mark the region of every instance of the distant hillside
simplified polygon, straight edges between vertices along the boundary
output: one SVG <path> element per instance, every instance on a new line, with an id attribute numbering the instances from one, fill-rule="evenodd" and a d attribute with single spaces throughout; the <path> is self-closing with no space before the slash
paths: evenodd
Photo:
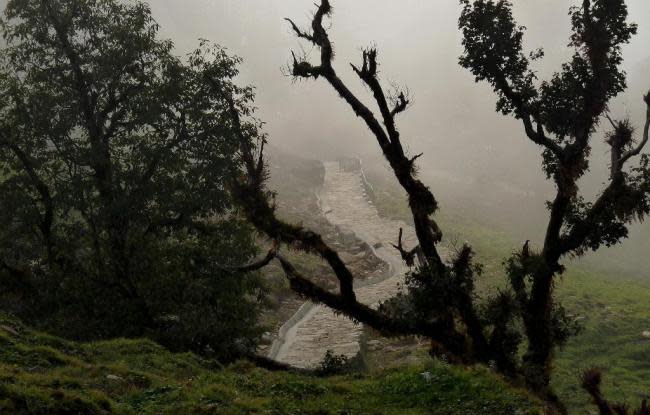
<path id="1" fill-rule="evenodd" d="M 359 374 L 326 378 L 318 378 L 281 372 L 267 372 L 244 362 L 225 368 L 191 354 L 173 354 L 147 340 L 119 340 L 86 344 L 70 342 L 33 331 L 14 319 L 0 314 L 0 414 L 25 415 L 60 415 L 123 414 L 127 415 L 244 414 L 431 414 L 535 414 L 540 412 L 535 402 L 520 391 L 512 389 L 486 369 L 462 369 L 440 364 L 389 371 L 375 377 Z"/>
<path id="2" fill-rule="evenodd" d="M 322 185 L 324 177 L 324 168 L 321 161 L 307 158 L 293 154 L 282 148 L 270 145 L 265 153 L 267 164 L 269 168 L 270 178 L 270 187 L 278 191 L 301 192 L 311 192 Z"/>
<path id="3" fill-rule="evenodd" d="M 567 261 L 567 271 L 557 285 L 559 299 L 571 314 L 575 315 L 583 328 L 580 334 L 570 339 L 567 345 L 558 351 L 553 376 L 553 382 L 560 397 L 567 405 L 571 414 L 590 414 L 593 409 L 588 395 L 581 389 L 579 377 L 581 372 L 592 367 L 601 368 L 605 373 L 604 391 L 612 400 L 633 403 L 650 397 L 650 377 L 647 370 L 650 356 L 650 282 L 646 279 L 632 279 L 616 273 L 604 272 L 588 263 Z M 441 210 L 436 217 L 449 243 L 458 245 L 462 241 L 468 241 L 476 251 L 476 260 L 484 265 L 482 277 L 477 281 L 478 292 L 481 296 L 494 291 L 506 282 L 503 262 L 513 251 L 521 249 L 521 243 L 506 230 L 491 226 L 476 218 L 466 215 L 466 211 Z M 410 212 L 402 190 L 394 183 L 376 174 L 368 174 L 375 190 L 375 203 L 381 214 L 409 221 Z M 619 263 L 624 257 L 617 256 L 626 246 L 605 251 L 611 261 Z M 638 239 L 645 238 L 650 243 L 649 233 L 639 232 Z M 640 255 L 643 247 L 647 258 L 647 244 L 631 255 Z"/>

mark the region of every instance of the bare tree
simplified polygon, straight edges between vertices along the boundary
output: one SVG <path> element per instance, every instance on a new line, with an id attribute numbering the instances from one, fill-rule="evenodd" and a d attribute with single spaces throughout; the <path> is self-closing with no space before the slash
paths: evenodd
<path id="1" fill-rule="evenodd" d="M 311 299 L 325 304 L 359 322 L 364 323 L 388 335 L 419 335 L 429 338 L 451 359 L 464 362 L 489 361 L 492 357 L 488 340 L 483 331 L 472 299 L 471 288 L 467 290 L 457 287 L 457 296 L 463 296 L 462 306 L 457 309 L 440 307 L 435 316 L 413 319 L 391 313 L 387 306 L 376 310 L 358 302 L 353 289 L 353 275 L 334 250 L 323 242 L 321 236 L 309 230 L 281 221 L 275 217 L 272 196 L 264 188 L 264 161 L 262 153 L 254 154 L 255 148 L 241 148 L 249 175 L 246 179 L 239 182 L 235 188 L 251 222 L 270 238 L 301 250 L 319 255 L 328 263 L 339 281 L 339 293 L 332 293 L 316 285 L 298 271 L 286 258 L 276 253 L 295 291 Z M 361 65 L 351 65 L 359 78 L 372 92 L 381 114 L 377 115 L 350 90 L 337 74 L 333 66 L 333 47 L 322 21 L 332 12 L 329 0 L 323 0 L 314 15 L 311 32 L 302 30 L 291 20 L 287 19 L 297 36 L 320 48 L 320 63 L 312 64 L 294 54 L 292 72 L 295 77 L 325 79 L 364 122 L 375 137 L 385 157 L 399 182 L 407 192 L 420 246 L 408 251 L 404 249 L 400 238 L 396 246 L 407 263 L 412 264 L 417 253 L 421 259 L 421 266 L 438 275 L 461 274 L 471 267 L 471 250 L 466 246 L 450 264 L 443 261 L 437 247 L 443 235 L 432 216 L 438 208 L 437 202 L 430 190 L 416 177 L 414 165 L 419 155 L 408 157 L 404 149 L 396 123 L 397 116 L 407 110 L 410 103 L 406 91 L 399 91 L 391 96 L 385 92 L 378 78 L 377 50 L 371 48 L 363 51 Z M 233 117 L 244 135 L 254 130 L 241 121 L 235 103 L 233 103 Z M 242 143 L 247 142 L 246 137 L 242 135 Z"/>

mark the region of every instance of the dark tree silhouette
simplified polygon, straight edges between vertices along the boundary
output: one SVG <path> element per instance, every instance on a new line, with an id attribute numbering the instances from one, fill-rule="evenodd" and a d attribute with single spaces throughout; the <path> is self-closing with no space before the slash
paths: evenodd
<path id="1" fill-rule="evenodd" d="M 543 148 L 543 169 L 549 179 L 553 180 L 557 190 L 555 198 L 548 203 L 550 214 L 542 250 L 530 258 L 512 257 L 510 264 L 510 278 L 519 303 L 529 347 L 524 358 L 527 383 L 534 391 L 548 390 L 553 352 L 564 336 L 558 335 L 555 323 L 555 303 L 553 292 L 556 278 L 564 269 L 560 262 L 565 256 L 579 256 L 588 251 L 616 244 L 628 235 L 628 224 L 636 218 L 643 219 L 650 211 L 650 181 L 649 158 L 644 154 L 636 166 L 626 166 L 634 157 L 640 154 L 648 140 L 648 125 L 650 121 L 650 94 L 644 97 L 649 110 L 642 140 L 637 144 L 634 139 L 634 131 L 629 120 L 611 121 L 613 129 L 607 136 L 611 157 L 609 182 L 594 202 L 585 201 L 580 194 L 578 180 L 588 172 L 591 143 L 603 117 L 608 114 L 608 102 L 626 88 L 625 73 L 619 68 L 622 61 L 621 47 L 636 33 L 636 25 L 627 22 L 628 11 L 624 0 L 584 0 L 580 7 L 571 8 L 572 33 L 570 44 L 574 49 L 573 57 L 548 81 L 538 82 L 529 62 L 544 56 L 541 50 L 525 55 L 522 46 L 524 28 L 517 25 L 513 18 L 510 1 L 476 0 L 461 0 L 463 8 L 459 22 L 465 50 L 459 63 L 471 71 L 478 81 L 489 82 L 498 96 L 497 110 L 521 120 L 527 138 Z"/>
<path id="2" fill-rule="evenodd" d="M 445 279 L 449 297 L 459 307 L 447 307 L 447 303 L 432 308 L 432 312 L 414 319 L 397 311 L 398 305 L 387 304 L 377 310 L 358 302 L 353 289 L 353 275 L 334 250 L 324 243 L 320 235 L 301 227 L 283 222 L 275 217 L 272 196 L 264 188 L 263 138 L 258 149 L 245 146 L 241 150 L 249 174 L 234 186 L 250 221 L 261 231 L 273 240 L 321 256 L 331 267 L 339 281 L 339 293 L 333 293 L 313 283 L 280 254 L 276 253 L 295 291 L 311 299 L 325 304 L 357 321 L 364 323 L 388 335 L 420 335 L 431 339 L 451 359 L 466 362 L 481 361 L 487 363 L 491 358 L 489 341 L 481 328 L 480 319 L 474 305 L 472 292 L 473 284 L 467 284 L 463 278 L 472 276 L 475 269 L 471 264 L 472 251 L 466 246 L 451 263 L 445 263 L 436 248 L 442 237 L 440 229 L 431 216 L 437 209 L 437 203 L 431 192 L 415 175 L 414 163 L 420 155 L 408 157 L 403 148 L 396 122 L 397 116 L 408 109 L 409 101 L 406 92 L 398 92 L 392 99 L 384 92 L 377 75 L 377 51 L 371 48 L 363 52 L 361 65 L 352 67 L 359 78 L 372 92 L 380 111 L 379 117 L 350 90 L 338 76 L 333 66 L 333 46 L 323 25 L 323 19 L 331 13 L 330 1 L 323 0 L 315 13 L 310 32 L 301 30 L 295 23 L 288 19 L 296 35 L 308 41 L 320 49 L 320 62 L 316 66 L 294 55 L 292 72 L 295 77 L 325 79 L 370 129 L 403 188 L 407 191 L 420 246 L 408 251 L 404 249 L 400 238 L 397 247 L 410 265 L 417 254 L 420 259 L 422 268 Z M 233 101 L 233 117 L 240 126 L 243 144 L 251 141 L 247 135 L 255 130 L 247 123 L 242 121 Z M 426 278 L 429 290 L 437 289 L 432 278 Z"/>
<path id="3" fill-rule="evenodd" d="M 601 391 L 602 374 L 600 370 L 593 368 L 584 372 L 582 379 L 582 386 L 590 395 L 594 404 L 598 408 L 600 415 L 650 415 L 650 407 L 648 407 L 646 400 L 643 400 L 640 408 L 631 412 L 629 407 L 627 404 L 615 403 L 609 402 L 603 395 Z"/>
<path id="4" fill-rule="evenodd" d="M 261 304 L 254 300 L 261 289 L 257 276 L 221 272 L 219 264 L 241 263 L 255 254 L 252 229 L 244 220 L 232 216 L 233 204 L 225 187 L 227 178 L 241 172 L 241 161 L 231 156 L 241 144 L 229 127 L 230 111 L 225 91 L 239 93 L 242 107 L 250 90 L 233 84 L 239 60 L 228 56 L 221 48 L 205 44 L 182 60 L 174 55 L 172 42 L 158 39 L 158 27 L 145 3 L 108 0 L 10 0 L 0 23 L 3 39 L 0 55 L 0 305 L 20 312 L 21 316 L 72 337 L 89 338 L 151 334 L 171 347 L 202 352 L 210 348 L 219 358 L 232 358 L 255 349 L 261 331 L 255 320 Z"/>
<path id="5" fill-rule="evenodd" d="M 541 253 L 533 252 L 528 243 L 506 263 L 511 288 L 481 302 L 474 293 L 474 280 L 481 272 L 481 265 L 474 264 L 472 248 L 465 245 L 449 259 L 441 257 L 438 247 L 443 235 L 432 216 L 438 208 L 434 195 L 416 176 L 415 163 L 419 156 L 406 155 L 397 125 L 397 117 L 409 108 L 407 93 L 386 94 L 378 76 L 378 51 L 372 47 L 363 51 L 360 64 L 350 67 L 372 94 L 378 113 L 351 91 L 335 70 L 333 44 L 323 24 L 332 11 L 329 0 L 321 0 L 308 31 L 287 18 L 296 36 L 317 48 L 320 59 L 315 63 L 294 53 L 290 68 L 293 77 L 326 81 L 370 130 L 399 183 L 407 193 L 419 244 L 410 251 L 403 246 L 400 232 L 395 247 L 408 265 L 414 265 L 416 256 L 421 259 L 407 276 L 406 290 L 375 310 L 357 301 L 353 288 L 353 275 L 333 249 L 315 232 L 278 220 L 274 214 L 273 195 L 264 188 L 265 172 L 262 136 L 258 148 L 242 146 L 241 151 L 248 173 L 233 186 L 250 221 L 263 233 L 276 242 L 321 256 L 329 265 L 339 281 L 339 292 L 331 292 L 313 283 L 275 249 L 269 253 L 279 259 L 294 290 L 312 300 L 323 303 L 357 321 L 368 325 L 387 335 L 420 335 L 432 340 L 432 353 L 443 354 L 452 361 L 468 363 L 494 363 L 499 371 L 514 380 L 524 379 L 529 388 L 562 413 L 564 408 L 549 388 L 551 351 L 576 331 L 576 326 L 561 306 L 553 302 L 552 291 L 554 276 L 563 270 L 558 260 L 567 253 L 581 254 L 585 249 L 613 244 L 626 235 L 626 225 L 635 216 L 643 217 L 649 211 L 648 196 L 650 174 L 647 157 L 643 156 L 639 167 L 625 173 L 623 165 L 642 150 L 647 141 L 647 123 L 643 142 L 633 145 L 629 123 L 619 122 L 611 138 L 613 151 L 618 151 L 617 163 L 612 166 L 612 182 L 595 204 L 587 204 L 577 197 L 576 181 L 586 170 L 590 139 L 608 100 L 624 87 L 622 74 L 616 69 L 620 61 L 620 45 L 634 32 L 634 27 L 625 25 L 624 7 L 605 10 L 595 6 L 599 23 L 590 22 L 581 9 L 574 10 L 574 25 L 580 34 L 587 25 L 589 34 L 576 35 L 573 41 L 580 46 L 599 30 L 598 25 L 613 26 L 608 18 L 622 25 L 610 38 L 605 56 L 593 55 L 587 47 L 579 46 L 573 63 L 538 92 L 533 86 L 534 74 L 528 70 L 528 61 L 520 51 L 522 30 L 513 23 L 508 2 L 465 2 L 460 24 L 465 32 L 466 53 L 460 63 L 475 70 L 478 78 L 491 80 L 500 94 L 499 108 L 522 119 L 528 137 L 545 148 L 546 172 L 558 182 L 558 197 L 553 206 L 547 241 Z M 242 143 L 250 143 L 255 131 L 252 124 L 241 119 L 233 101 L 233 118 L 239 129 Z M 549 138 L 545 131 L 545 120 L 567 114 L 554 108 L 563 101 L 575 114 L 550 126 L 560 138 Z M 592 73 L 590 59 L 608 66 L 598 74 Z M 530 348 L 522 360 L 517 351 L 525 338 Z M 574 91 L 584 80 L 589 82 L 582 96 L 573 96 Z M 572 73 L 574 66 L 581 70 L 579 79 Z M 521 319 L 526 330 L 520 333 Z"/>

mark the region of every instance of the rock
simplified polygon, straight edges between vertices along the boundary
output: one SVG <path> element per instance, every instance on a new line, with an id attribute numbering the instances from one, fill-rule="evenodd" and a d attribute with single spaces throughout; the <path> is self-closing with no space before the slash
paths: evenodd
<path id="1" fill-rule="evenodd" d="M 106 379 L 113 381 L 123 381 L 124 379 L 122 377 L 115 375 L 110 374 L 106 376 Z"/>
<path id="2" fill-rule="evenodd" d="M 642 333 L 642 337 L 646 338 L 650 338 L 650 331 L 643 331 Z"/>

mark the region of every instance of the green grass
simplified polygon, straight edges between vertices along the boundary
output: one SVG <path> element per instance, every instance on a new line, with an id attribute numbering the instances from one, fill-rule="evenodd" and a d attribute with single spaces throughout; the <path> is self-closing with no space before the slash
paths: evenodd
<path id="1" fill-rule="evenodd" d="M 521 391 L 507 386 L 502 380 L 485 368 L 464 369 L 433 362 L 426 365 L 387 371 L 373 376 L 360 374 L 323 378 L 280 372 L 268 372 L 244 362 L 225 368 L 191 354 L 173 354 L 152 342 L 144 340 L 118 340 L 85 344 L 66 341 L 31 330 L 12 318 L 0 314 L 0 414 L 168 414 L 172 415 L 195 414 L 453 414 L 540 414 L 537 402 Z M 421 372 L 430 372 L 426 379 Z"/>
<path id="2" fill-rule="evenodd" d="M 650 339 L 643 338 L 642 332 L 650 330 L 650 282 L 619 275 L 603 273 L 586 264 L 575 261 L 567 263 L 567 271 L 558 281 L 557 288 L 559 298 L 569 311 L 579 316 L 585 330 L 558 352 L 555 364 L 554 384 L 560 396 L 568 406 L 572 414 L 590 414 L 589 398 L 579 387 L 579 376 L 586 368 L 599 367 L 604 370 L 604 390 L 609 399 L 628 402 L 635 406 L 644 398 L 650 397 Z M 483 294 L 505 285 L 502 261 L 514 251 L 521 248 L 521 243 L 502 231 L 484 225 L 474 219 L 442 211 L 435 216 L 444 233 L 446 241 L 460 245 L 467 240 L 477 253 L 477 260 L 485 265 L 485 274 L 477 285 Z M 372 174 L 369 179 L 374 182 L 376 205 L 382 214 L 410 221 L 410 214 L 405 197 L 395 185 Z"/>

